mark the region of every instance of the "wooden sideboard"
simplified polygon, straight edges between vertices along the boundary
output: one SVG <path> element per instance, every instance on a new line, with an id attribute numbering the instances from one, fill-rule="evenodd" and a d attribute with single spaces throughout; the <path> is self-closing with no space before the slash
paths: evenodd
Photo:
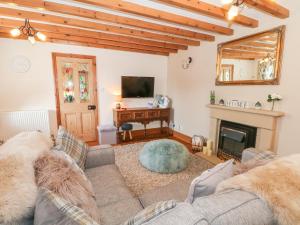
<path id="1" fill-rule="evenodd" d="M 133 122 L 140 123 L 144 125 L 144 134 L 146 137 L 147 133 L 147 129 L 146 126 L 151 122 L 156 121 L 160 121 L 161 133 L 163 129 L 163 122 L 166 122 L 169 128 L 171 112 L 170 108 L 163 109 L 161 108 L 128 108 L 126 109 L 114 109 L 113 112 L 113 117 L 114 125 L 118 128 L 118 132 L 123 123 L 128 123 Z"/>

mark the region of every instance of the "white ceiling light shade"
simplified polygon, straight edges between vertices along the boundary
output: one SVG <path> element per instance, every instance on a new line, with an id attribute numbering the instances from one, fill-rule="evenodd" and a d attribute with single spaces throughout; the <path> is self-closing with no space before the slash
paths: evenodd
<path id="1" fill-rule="evenodd" d="M 17 37 L 20 36 L 21 32 L 19 29 L 15 28 L 16 29 L 12 29 L 10 32 L 10 33 L 13 37 Z"/>
<path id="2" fill-rule="evenodd" d="M 227 16 L 228 20 L 233 20 L 237 15 L 238 17 L 239 11 L 239 7 L 235 5 L 232 5 L 229 10 Z"/>
<path id="3" fill-rule="evenodd" d="M 232 4 L 234 0 L 221 0 L 222 4 L 225 5 Z"/>
<path id="4" fill-rule="evenodd" d="M 36 32 L 38 33 L 36 34 L 38 38 L 42 41 L 46 41 L 46 37 L 47 39 L 46 35 L 40 32 Z"/>
<path id="5" fill-rule="evenodd" d="M 29 36 L 28 39 L 33 46 L 36 42 L 36 41 L 34 37 L 35 36 Z"/>

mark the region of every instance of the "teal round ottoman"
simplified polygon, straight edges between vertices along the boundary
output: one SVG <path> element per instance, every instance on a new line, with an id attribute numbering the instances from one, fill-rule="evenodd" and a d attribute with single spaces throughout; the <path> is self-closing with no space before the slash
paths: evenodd
<path id="1" fill-rule="evenodd" d="M 175 173 L 179 172 L 183 170 L 188 166 L 189 156 L 189 152 L 187 148 L 182 144 L 176 141 L 167 139 L 157 140 L 149 142 L 145 144 L 139 155 L 139 160 L 142 165 L 146 168 L 152 171 L 160 173 Z"/>

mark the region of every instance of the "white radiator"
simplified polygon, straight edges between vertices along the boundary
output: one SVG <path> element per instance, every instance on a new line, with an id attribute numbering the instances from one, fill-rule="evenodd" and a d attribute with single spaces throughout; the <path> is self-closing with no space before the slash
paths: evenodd
<path id="1" fill-rule="evenodd" d="M 51 111 L 46 110 L 44 111 L 26 111 L 4 112 L 0 112 L 0 141 L 2 140 L 4 141 L 13 136 L 23 131 L 34 131 L 39 130 L 47 134 L 51 134 L 51 132 L 53 125 L 53 116 Z"/>

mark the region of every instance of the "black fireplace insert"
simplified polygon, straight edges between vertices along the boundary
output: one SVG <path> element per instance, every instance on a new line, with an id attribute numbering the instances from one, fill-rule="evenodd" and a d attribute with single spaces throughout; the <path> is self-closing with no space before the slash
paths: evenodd
<path id="1" fill-rule="evenodd" d="M 218 156 L 220 158 L 225 159 L 229 159 L 233 158 L 237 160 L 241 160 L 243 150 L 250 147 L 255 147 L 256 141 L 257 128 L 241 124 L 231 122 L 227 121 L 221 121 L 220 129 L 219 133 Z"/>

